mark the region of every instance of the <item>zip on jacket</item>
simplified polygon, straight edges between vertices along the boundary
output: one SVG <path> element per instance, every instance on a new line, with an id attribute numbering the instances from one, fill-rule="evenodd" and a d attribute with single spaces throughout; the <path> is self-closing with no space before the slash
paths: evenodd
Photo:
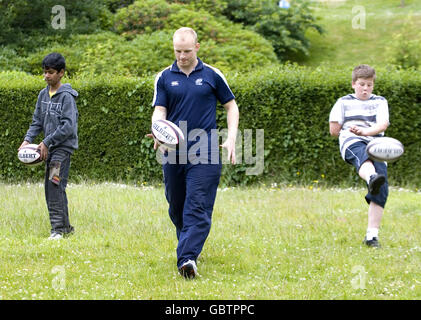
<path id="1" fill-rule="evenodd" d="M 77 133 L 78 123 L 78 110 L 75 101 L 79 94 L 72 88 L 70 84 L 63 84 L 51 98 L 49 95 L 49 86 L 40 91 L 32 121 L 24 140 L 32 143 L 36 136 L 43 130 L 44 136 L 43 142 L 48 148 L 50 152 L 56 148 L 60 148 L 72 153 L 78 148 L 78 137 Z"/>

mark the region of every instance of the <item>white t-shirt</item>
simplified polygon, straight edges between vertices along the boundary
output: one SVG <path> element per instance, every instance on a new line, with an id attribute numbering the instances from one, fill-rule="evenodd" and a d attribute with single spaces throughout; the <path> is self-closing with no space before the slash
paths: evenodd
<path id="1" fill-rule="evenodd" d="M 387 100 L 383 97 L 372 94 L 368 100 L 361 100 L 356 97 L 354 93 L 349 95 L 339 98 L 332 109 L 329 118 L 329 122 L 337 122 L 342 126 L 339 137 L 339 145 L 342 158 L 345 159 L 345 152 L 348 146 L 356 142 L 361 141 L 369 142 L 373 139 L 380 136 L 384 136 L 384 131 L 375 136 L 359 136 L 354 134 L 349 131 L 349 128 L 354 125 L 365 128 L 374 126 L 376 123 L 383 122 L 389 123 L 389 113 Z"/>

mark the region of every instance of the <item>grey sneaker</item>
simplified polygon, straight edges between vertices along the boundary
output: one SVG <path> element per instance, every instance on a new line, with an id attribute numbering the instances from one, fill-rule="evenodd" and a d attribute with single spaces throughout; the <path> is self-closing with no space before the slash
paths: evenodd
<path id="1" fill-rule="evenodd" d="M 180 274 L 187 279 L 193 279 L 198 274 L 197 269 L 197 267 L 195 261 L 191 260 L 189 260 L 183 264 L 179 269 Z"/>

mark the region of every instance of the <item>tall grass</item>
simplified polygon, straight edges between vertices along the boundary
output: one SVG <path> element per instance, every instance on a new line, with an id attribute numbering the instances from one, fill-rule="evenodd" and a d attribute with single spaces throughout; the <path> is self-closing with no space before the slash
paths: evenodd
<path id="1" fill-rule="evenodd" d="M 379 250 L 367 248 L 361 244 L 365 232 L 367 207 L 363 199 L 365 189 L 326 189 L 264 187 L 219 189 L 214 211 L 212 229 L 198 262 L 199 275 L 194 281 L 186 281 L 178 273 L 176 267 L 176 235 L 167 213 L 167 205 L 162 187 L 138 187 L 114 184 L 91 184 L 69 185 L 68 190 L 70 218 L 77 232 L 68 238 L 57 241 L 47 241 L 50 227 L 41 184 L 15 185 L 0 184 L 0 299 L 254 299 L 421 299 L 421 219 L 421 193 L 393 188 L 387 206 L 380 235 L 383 248 Z"/>

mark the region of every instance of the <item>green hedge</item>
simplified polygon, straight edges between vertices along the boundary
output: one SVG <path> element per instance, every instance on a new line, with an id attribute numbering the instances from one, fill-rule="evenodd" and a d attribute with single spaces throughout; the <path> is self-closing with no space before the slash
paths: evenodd
<path id="1" fill-rule="evenodd" d="M 351 92 L 350 79 L 352 68 L 348 70 L 335 70 L 324 68 L 312 70 L 295 66 L 286 66 L 240 74 L 226 74 L 240 109 L 240 132 L 251 128 L 255 135 L 257 129 L 264 129 L 265 158 L 263 175 L 247 175 L 246 170 L 252 168 L 254 164 L 224 165 L 222 181 L 223 185 L 233 185 L 255 183 L 269 183 L 286 184 L 293 183 L 341 185 L 360 184 L 361 180 L 356 175 L 352 167 L 344 163 L 340 156 L 337 139 L 330 137 L 328 122 L 329 113 L 337 98 Z M 144 137 L 149 131 L 152 110 L 153 78 L 127 78 L 110 76 L 87 79 L 72 79 L 71 84 L 81 94 L 78 100 L 80 149 L 76 152 L 72 160 L 71 181 L 90 179 L 102 181 L 119 181 L 141 183 L 162 180 L 161 166 L 156 162 L 151 140 Z M 421 183 L 421 163 L 418 159 L 421 149 L 421 75 L 413 71 L 404 71 L 377 67 L 378 78 L 373 92 L 388 98 L 391 124 L 386 135 L 399 139 L 405 146 L 405 154 L 401 159 L 388 167 L 391 184 L 418 187 Z M 29 125 L 38 93 L 45 85 L 42 79 L 15 72 L 0 73 L 0 145 L 0 180 L 10 181 L 41 180 L 43 170 L 39 167 L 27 168 L 18 161 L 16 153 Z M 219 128 L 226 128 L 226 114 L 220 105 L 217 117 Z"/>

